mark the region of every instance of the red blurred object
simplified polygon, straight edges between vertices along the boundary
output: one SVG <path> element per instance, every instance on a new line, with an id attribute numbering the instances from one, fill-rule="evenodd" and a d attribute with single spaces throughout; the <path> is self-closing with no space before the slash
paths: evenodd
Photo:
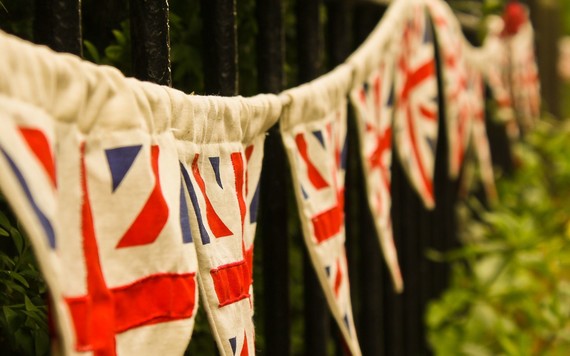
<path id="1" fill-rule="evenodd" d="M 502 16 L 504 21 L 505 26 L 502 35 L 505 36 L 511 36 L 517 33 L 520 28 L 528 19 L 527 11 L 525 7 L 520 3 L 516 1 L 510 1 L 506 6 Z"/>

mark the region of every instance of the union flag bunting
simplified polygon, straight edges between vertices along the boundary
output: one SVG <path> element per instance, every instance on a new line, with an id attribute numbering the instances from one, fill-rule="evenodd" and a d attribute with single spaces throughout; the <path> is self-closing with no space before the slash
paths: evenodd
<path id="1" fill-rule="evenodd" d="M 433 180 L 435 165 L 435 153 L 438 136 L 438 95 L 435 53 L 433 34 L 424 4 L 415 2 L 409 8 L 403 30 L 401 47 L 396 61 L 394 137 L 397 154 L 412 185 L 419 194 L 425 206 L 430 209 L 435 206 Z"/>
<path id="2" fill-rule="evenodd" d="M 186 348 L 191 336 L 197 304 L 196 272 L 197 262 L 192 235 L 185 217 L 179 213 L 185 202 L 180 199 L 180 174 L 171 174 L 178 166 L 176 147 L 170 132 L 151 134 L 138 130 L 125 130 L 111 134 L 98 130 L 97 123 L 90 134 L 79 129 L 84 123 L 80 118 L 76 124 L 60 125 L 40 111 L 2 99 L 0 117 L 4 125 L 0 135 L 0 165 L 2 169 L 2 188 L 26 226 L 50 289 L 62 348 L 65 354 L 182 354 Z M 140 116 L 129 120 L 140 127 L 144 122 Z"/>
<path id="3" fill-rule="evenodd" d="M 465 42 L 460 25 L 456 20 L 450 7 L 442 1 L 432 0 L 427 2 L 436 31 L 438 45 L 442 66 L 442 71 L 445 100 L 445 112 L 447 135 L 449 151 L 449 173 L 452 178 L 457 178 L 463 163 L 471 134 L 471 125 L 473 118 L 473 110 L 471 100 L 472 96 L 468 89 L 467 66 L 465 50 Z"/>
<path id="4" fill-rule="evenodd" d="M 311 260 L 331 311 L 340 329 L 350 353 L 355 356 L 361 354 L 354 325 L 351 303 L 345 245 L 344 201 L 344 184 L 346 165 L 346 96 L 350 83 L 350 67 L 342 66 L 318 80 L 281 94 L 292 102 L 284 110 L 281 123 L 282 136 L 291 167 L 295 193 L 305 241 Z"/>
<path id="5" fill-rule="evenodd" d="M 510 38 L 504 39 L 509 42 L 509 49 L 512 54 L 509 58 L 512 58 L 511 69 L 511 85 L 513 96 L 514 107 L 522 127 L 527 130 L 531 130 L 540 116 L 540 85 L 537 66 L 534 51 L 534 35 L 532 27 L 528 18 L 516 34 Z"/>
<path id="6" fill-rule="evenodd" d="M 190 223 L 195 238 L 199 269 L 199 283 L 205 309 L 208 315 L 212 333 L 216 340 L 221 355 L 246 355 L 255 354 L 255 336 L 253 320 L 253 282 L 252 278 L 254 237 L 256 228 L 260 189 L 259 183 L 262 164 L 265 133 L 277 119 L 280 111 L 280 102 L 276 96 L 261 95 L 250 99 L 234 98 L 212 98 L 205 100 L 189 97 L 194 116 L 176 121 L 180 167 L 189 202 L 188 209 Z M 185 98 L 174 98 L 175 106 L 186 102 Z M 216 109 L 225 113 L 221 119 Z M 187 109 L 180 107 L 181 113 Z"/>
<path id="7" fill-rule="evenodd" d="M 368 201 L 375 223 L 377 233 L 387 266 L 390 271 L 395 290 L 399 292 L 403 290 L 403 283 L 398 261 L 397 251 L 394 244 L 391 220 L 391 188 L 392 134 L 394 95 L 393 75 L 394 63 L 392 57 L 387 56 L 380 61 L 378 66 L 362 84 L 354 88 L 350 94 L 351 101 L 355 109 L 360 140 L 360 149 L 367 190 Z"/>

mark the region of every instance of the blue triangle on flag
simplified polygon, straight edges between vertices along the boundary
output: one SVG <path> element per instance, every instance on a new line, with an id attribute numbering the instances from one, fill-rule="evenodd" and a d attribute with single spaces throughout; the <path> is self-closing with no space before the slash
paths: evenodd
<path id="1" fill-rule="evenodd" d="M 426 141 L 427 142 L 429 147 L 433 154 L 435 154 L 436 148 L 436 141 L 433 139 L 429 137 L 425 137 Z"/>
<path id="2" fill-rule="evenodd" d="M 390 87 L 390 90 L 386 105 L 387 104 L 389 107 L 393 106 L 394 100 L 394 87 L 393 82 Z"/>
<path id="3" fill-rule="evenodd" d="M 349 323 L 348 316 L 346 313 L 343 318 L 343 320 L 349 332 L 350 332 L 350 327 Z"/>
<path id="4" fill-rule="evenodd" d="M 258 206 L 259 202 L 260 192 L 260 184 L 258 183 L 251 202 L 250 205 L 250 223 L 253 223 L 257 221 Z"/>
<path id="5" fill-rule="evenodd" d="M 135 145 L 133 146 L 127 146 L 104 150 L 111 173 L 112 179 L 112 191 L 114 192 L 120 184 L 131 167 L 142 147 L 142 145 Z"/>
<path id="6" fill-rule="evenodd" d="M 341 152 L 340 157 L 340 164 L 342 169 L 345 170 L 346 170 L 347 151 L 347 148 L 348 136 L 346 136 L 344 142 Z"/>
<path id="7" fill-rule="evenodd" d="M 185 194 L 184 193 L 184 183 L 181 177 L 180 198 L 180 224 L 182 232 L 183 243 L 190 243 L 193 241 L 189 219 L 188 208 Z"/>
<path id="8" fill-rule="evenodd" d="M 425 43 L 429 43 L 433 42 L 433 34 L 431 28 L 428 23 L 429 19 L 430 18 L 426 19 L 426 25 L 424 31 L 424 35 L 423 42 Z"/>
<path id="9" fill-rule="evenodd" d="M 209 160 L 211 164 L 215 174 L 217 185 L 218 183 L 219 187 L 223 189 L 222 183 L 221 180 L 219 168 L 220 158 L 218 157 L 209 157 Z"/>
<path id="10" fill-rule="evenodd" d="M 322 131 L 320 130 L 316 130 L 318 131 L 313 131 L 312 133 L 319 141 L 323 147 L 325 147 L 324 136 L 323 138 Z"/>
<path id="11" fill-rule="evenodd" d="M 308 197 L 308 195 L 304 189 L 302 185 L 301 186 L 301 191 L 304 199 L 307 199 Z"/>
<path id="12" fill-rule="evenodd" d="M 237 346 L 236 337 L 233 337 L 229 339 L 229 342 L 233 352 L 233 355 L 237 354 L 236 353 Z"/>

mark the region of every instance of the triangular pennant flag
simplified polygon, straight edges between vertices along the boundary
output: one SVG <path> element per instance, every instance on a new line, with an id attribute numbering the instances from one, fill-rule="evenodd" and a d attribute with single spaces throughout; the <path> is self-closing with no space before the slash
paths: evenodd
<path id="1" fill-rule="evenodd" d="M 448 144 L 449 173 L 452 178 L 457 178 L 462 166 L 471 135 L 471 128 L 474 114 L 468 90 L 467 66 L 465 50 L 465 40 L 462 33 L 461 28 L 448 4 L 438 0 L 429 0 L 428 4 L 437 37 L 442 66 L 443 88 L 445 108 L 443 109 L 445 114 Z"/>
<path id="2" fill-rule="evenodd" d="M 253 297 L 252 273 L 253 263 L 253 250 L 259 194 L 259 183 L 262 164 L 265 132 L 277 119 L 281 109 L 281 103 L 275 95 L 263 95 L 245 99 L 240 97 L 226 98 L 187 96 L 180 93 L 171 93 L 173 125 L 181 130 L 176 130 L 181 173 L 190 195 L 190 222 L 195 239 L 198 260 L 200 289 L 214 338 L 222 355 L 247 355 L 250 350 L 254 350 Z M 224 113 L 223 120 L 216 116 L 222 106 Z M 191 117 L 183 114 L 188 112 L 194 113 Z"/>
<path id="3" fill-rule="evenodd" d="M 345 170 L 342 163 L 342 153 L 346 138 L 346 94 L 349 88 L 351 71 L 349 66 L 342 66 L 318 80 L 283 93 L 284 100 L 291 100 L 290 104 L 284 108 L 281 124 L 282 136 L 291 167 L 305 244 L 332 314 L 352 355 L 361 354 L 354 326 L 351 304 L 345 246 L 344 199 L 344 188 Z"/>
<path id="4" fill-rule="evenodd" d="M 154 104 L 137 100 L 126 79 L 113 70 L 86 64 L 73 57 L 57 55 L 45 48 L 36 48 L 5 36 L 0 36 L 0 46 L 10 48 L 21 56 L 18 63 L 0 59 L 0 70 L 12 72 L 14 83 L 27 74 L 26 68 L 47 68 L 43 61 L 51 60 L 50 75 L 38 75 L 35 82 L 38 93 L 52 90 L 49 101 L 39 94 L 32 103 L 24 101 L 30 97 L 29 88 L 4 82 L 1 86 L 11 94 L 10 98 L 0 95 L 0 172 L 0 186 L 18 216 L 24 223 L 41 269 L 49 287 L 58 337 L 55 353 L 71 354 L 88 353 L 113 355 L 127 352 L 140 355 L 183 354 L 191 337 L 198 300 L 196 278 L 197 260 L 187 221 L 180 214 L 184 209 L 185 191 L 181 190 L 176 145 L 170 130 L 159 122 Z M 66 104 L 65 114 L 55 109 L 52 101 Z M 152 132 L 144 130 L 152 120 L 157 124 Z M 91 78 L 88 82 L 76 73 L 86 73 Z M 78 91 L 76 85 L 60 83 L 76 83 L 84 89 Z"/>
<path id="5" fill-rule="evenodd" d="M 393 58 L 387 53 L 386 58 L 381 59 L 376 70 L 371 73 L 362 84 L 355 86 L 350 95 L 352 103 L 355 109 L 360 140 L 360 150 L 369 206 L 372 213 L 381 247 L 396 291 L 402 291 L 403 283 L 393 238 L 391 219 L 391 182 L 393 102 L 392 98 L 393 88 Z"/>
<path id="6" fill-rule="evenodd" d="M 433 208 L 435 204 L 433 181 L 435 165 L 435 146 L 437 142 L 438 128 L 438 99 L 437 77 L 434 45 L 431 33 L 432 29 L 424 5 L 415 1 L 410 7 L 401 35 L 402 43 L 396 61 L 395 93 L 396 92 L 394 131 L 396 150 L 403 167 L 413 186 L 420 196 L 426 208 Z"/>

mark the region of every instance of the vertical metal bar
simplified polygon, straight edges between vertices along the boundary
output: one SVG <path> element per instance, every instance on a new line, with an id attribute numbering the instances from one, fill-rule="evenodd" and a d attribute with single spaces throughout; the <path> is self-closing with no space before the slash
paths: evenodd
<path id="1" fill-rule="evenodd" d="M 167 0 L 130 0 L 131 35 L 132 41 L 132 50 L 133 72 L 135 77 L 142 80 L 151 81 L 158 84 L 165 85 L 171 85 L 170 48 L 168 14 L 169 8 Z"/>
<path id="2" fill-rule="evenodd" d="M 274 125 L 270 130 L 265 142 L 265 150 L 261 183 L 261 203 L 259 231 L 263 269 L 263 330 L 258 331 L 265 335 L 265 355 L 289 355 L 290 351 L 289 262 L 288 203 L 290 190 L 288 186 L 286 157 L 278 126 Z M 257 40 L 258 87 L 261 92 L 276 93 L 282 90 L 284 81 L 284 42 L 283 15 L 281 0 L 257 0 L 256 5 L 256 17 L 259 29 Z"/>
<path id="3" fill-rule="evenodd" d="M 320 18 L 319 14 L 321 2 L 320 0 L 297 1 L 296 8 L 297 24 L 297 45 L 299 81 L 306 82 L 315 78 L 322 72 L 322 58 L 323 48 L 321 38 Z M 312 355 L 325 355 L 327 351 L 327 345 L 329 333 L 329 323 L 330 317 L 325 299 L 307 253 L 305 251 L 303 264 L 304 286 L 304 294 L 305 354 Z"/>
<path id="4" fill-rule="evenodd" d="M 33 29 L 35 43 L 44 44 L 56 51 L 61 52 L 68 52 L 82 57 L 82 41 L 81 18 L 81 0 L 35 0 L 35 12 Z"/>
<path id="5" fill-rule="evenodd" d="M 362 181 L 361 168 L 358 164 L 359 157 L 357 135 L 353 112 L 349 110 L 347 138 L 349 143 L 348 160 L 347 164 L 350 169 L 346 171 L 345 190 L 345 215 L 346 249 L 349 277 L 351 284 L 351 297 L 354 317 L 358 335 L 359 321 L 359 315 L 357 311 L 359 307 L 358 271 L 359 263 L 363 258 L 357 258 L 358 234 L 359 227 L 352 223 L 353 221 L 364 220 L 362 232 L 367 234 L 368 239 L 374 235 L 372 230 L 373 226 L 370 215 L 366 210 L 361 210 L 361 205 L 366 209 L 366 199 L 361 184 L 355 183 Z M 342 63 L 350 53 L 351 46 L 350 19 L 351 6 L 348 0 L 325 0 L 327 14 L 326 33 L 326 50 L 328 59 L 327 66 L 329 70 Z M 336 352 L 340 355 L 343 349 L 342 336 L 337 331 L 336 344 Z M 360 193 L 360 199 L 356 194 Z M 335 330 L 339 329 L 333 326 Z"/>
<path id="6" fill-rule="evenodd" d="M 203 54 L 205 90 L 206 94 L 215 94 L 225 96 L 238 95 L 238 78 L 237 65 L 238 61 L 237 42 L 236 0 L 201 0 L 201 5 L 203 24 Z"/>

